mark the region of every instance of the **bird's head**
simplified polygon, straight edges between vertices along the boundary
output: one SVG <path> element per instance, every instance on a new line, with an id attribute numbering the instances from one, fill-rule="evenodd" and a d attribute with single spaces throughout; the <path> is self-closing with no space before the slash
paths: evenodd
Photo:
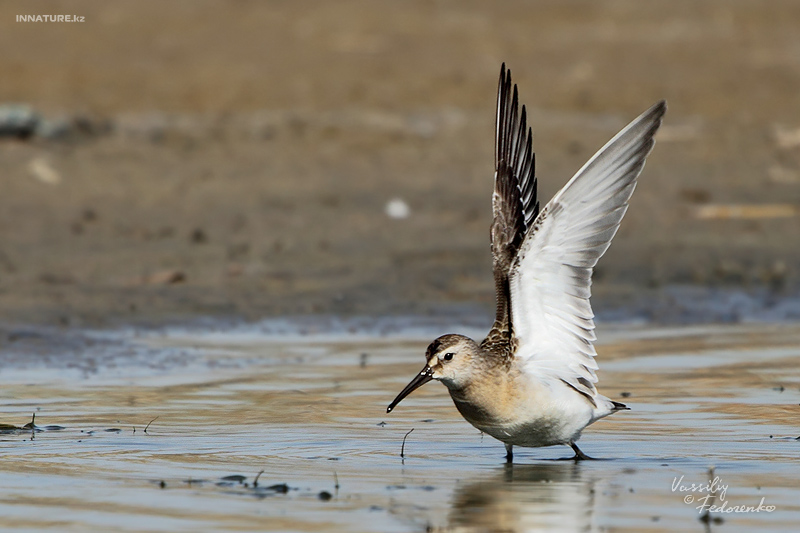
<path id="1" fill-rule="evenodd" d="M 439 380 L 449 388 L 459 388 L 469 381 L 480 347 L 471 339 L 463 335 L 449 334 L 438 338 L 429 345 L 426 354 L 426 365 L 398 395 L 387 408 L 387 412 L 391 412 L 398 403 L 412 392 L 431 380 Z"/>

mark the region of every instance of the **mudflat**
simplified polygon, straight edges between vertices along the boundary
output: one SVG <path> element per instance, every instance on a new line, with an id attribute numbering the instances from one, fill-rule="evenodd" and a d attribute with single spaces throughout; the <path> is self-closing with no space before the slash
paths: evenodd
<path id="1" fill-rule="evenodd" d="M 368 328 L 317 335 L 267 333 L 276 323 L 256 326 L 171 330 L 139 335 L 107 331 L 75 361 L 63 355 L 43 364 L 31 358 L 12 360 L 5 349 L 0 383 L 4 395 L 0 503 L 4 531 L 85 531 L 124 527 L 125 531 L 527 531 L 594 531 L 667 532 L 688 530 L 795 531 L 798 518 L 797 410 L 800 327 L 765 325 L 677 328 L 600 328 L 600 390 L 633 408 L 593 424 L 581 436 L 581 448 L 602 460 L 574 462 L 568 446 L 516 449 L 514 465 L 506 465 L 503 444 L 478 432 L 460 417 L 444 387 L 436 382 L 419 389 L 387 416 L 385 409 L 394 394 L 423 363 L 424 348 L 434 333 L 384 335 Z"/>
<path id="2" fill-rule="evenodd" d="M 490 314 L 493 294 L 488 238 L 493 151 L 495 86 L 502 61 L 512 69 L 534 128 L 541 199 L 545 202 L 609 137 L 656 100 L 667 98 L 670 108 L 624 222 L 595 276 L 595 306 L 601 309 L 646 298 L 665 302 L 664 286 L 756 288 L 778 297 L 798 292 L 800 243 L 800 4 L 723 1 L 702 2 L 405 2 L 69 3 L 70 14 L 84 16 L 84 22 L 16 22 L 16 15 L 63 13 L 64 4 L 0 5 L 1 103 L 28 105 L 36 114 L 36 128 L 0 138 L 0 317 L 3 321 L 90 326 L 213 315 L 252 318 L 290 314 L 426 314 L 467 306 Z"/>

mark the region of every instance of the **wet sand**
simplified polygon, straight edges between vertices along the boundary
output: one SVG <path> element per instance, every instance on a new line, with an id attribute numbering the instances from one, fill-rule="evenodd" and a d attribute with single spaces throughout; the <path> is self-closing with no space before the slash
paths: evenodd
<path id="1" fill-rule="evenodd" d="M 291 314 L 441 314 L 466 304 L 491 313 L 493 296 L 488 243 L 496 79 L 503 60 L 512 68 L 534 128 L 540 191 L 545 202 L 618 129 L 657 100 L 666 98 L 671 108 L 620 231 L 594 278 L 599 311 L 636 306 L 649 321 L 682 321 L 705 297 L 685 303 L 662 289 L 675 285 L 765 291 L 764 304 L 798 292 L 800 176 L 799 8 L 796 2 L 709 1 L 705 2 L 418 2 L 256 3 L 138 2 L 134 4 L 70 3 L 70 12 L 86 17 L 85 23 L 15 23 L 23 7 L 9 2 L 0 7 L 0 70 L 8 73 L 0 89 L 0 103 L 29 104 L 47 122 L 43 131 L 24 138 L 0 137 L 3 193 L 0 197 L 0 319 L 10 322 L 91 326 L 210 316 L 254 319 Z M 404 220 L 386 216 L 385 207 L 392 198 L 402 198 L 411 212 Z M 56 14 L 65 8 L 58 2 L 40 2 L 25 11 Z M 704 321 L 737 321 L 736 314 L 710 313 Z"/>
<path id="2" fill-rule="evenodd" d="M 73 365 L 42 365 L 30 360 L 5 361 L 0 376 L 5 422 L 23 426 L 35 411 L 39 433 L 28 428 L 0 433 L 3 446 L 0 510 L 5 531 L 57 530 L 192 531 L 201 530 L 250 531 L 527 531 L 538 528 L 556 531 L 793 531 L 800 517 L 797 478 L 800 340 L 798 326 L 659 328 L 603 328 L 600 332 L 600 390 L 633 408 L 587 428 L 580 442 L 584 451 L 603 460 L 579 463 L 557 460 L 571 455 L 569 448 L 518 449 L 513 466 L 505 466 L 503 444 L 480 434 L 460 418 L 442 386 L 433 382 L 413 394 L 389 416 L 384 408 L 420 366 L 429 334 L 329 331 L 325 334 L 264 333 L 277 328 L 274 323 L 262 326 L 167 330 L 158 334 L 129 331 L 95 333 L 115 342 L 117 355 L 89 369 Z M 710 466 L 728 491 L 715 490 L 717 506 L 775 506 L 774 512 L 715 513 L 704 523 L 696 500 L 706 493 L 689 491 L 692 483 L 708 482 Z M 405 443 L 405 458 L 399 457 L 403 436 L 413 428 Z"/>

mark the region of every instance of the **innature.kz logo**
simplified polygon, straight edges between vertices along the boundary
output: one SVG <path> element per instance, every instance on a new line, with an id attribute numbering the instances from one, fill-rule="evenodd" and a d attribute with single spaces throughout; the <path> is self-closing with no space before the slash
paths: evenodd
<path id="1" fill-rule="evenodd" d="M 85 16 L 69 15 L 16 15 L 16 22 L 84 22 Z"/>

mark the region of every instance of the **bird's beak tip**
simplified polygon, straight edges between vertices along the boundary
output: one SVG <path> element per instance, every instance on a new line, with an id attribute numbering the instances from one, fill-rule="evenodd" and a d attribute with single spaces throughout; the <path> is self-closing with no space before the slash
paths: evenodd
<path id="1" fill-rule="evenodd" d="M 387 407 L 387 413 L 390 413 L 399 402 L 419 387 L 432 380 L 432 370 L 428 365 L 402 390 L 391 404 Z"/>

